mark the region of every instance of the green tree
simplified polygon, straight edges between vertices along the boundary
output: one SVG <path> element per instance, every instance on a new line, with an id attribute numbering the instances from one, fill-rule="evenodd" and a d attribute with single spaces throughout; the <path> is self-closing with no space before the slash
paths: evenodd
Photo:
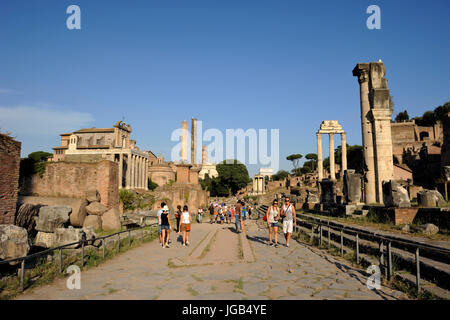
<path id="1" fill-rule="evenodd" d="M 399 112 L 395 118 L 395 121 L 398 122 L 409 121 L 409 116 L 407 110 L 402 111 L 404 112 Z"/>
<path id="2" fill-rule="evenodd" d="M 284 170 L 279 170 L 277 173 L 272 176 L 272 180 L 274 181 L 278 181 L 283 180 L 287 177 L 289 176 L 289 172 Z"/>
<path id="3" fill-rule="evenodd" d="M 219 175 L 217 180 L 219 181 L 213 180 L 213 189 L 215 184 L 222 194 L 223 192 L 223 188 L 227 188 L 229 192 L 227 193 L 234 195 L 242 188 L 248 185 L 251 181 L 246 166 L 236 160 L 226 160 L 216 166 L 216 169 Z"/>
<path id="4" fill-rule="evenodd" d="M 313 153 L 309 153 L 304 157 L 307 159 L 311 161 L 312 167 L 311 166 L 312 171 L 314 171 L 316 166 L 317 160 L 317 154 Z"/>
<path id="5" fill-rule="evenodd" d="M 46 159 L 50 156 L 52 156 L 52 154 L 47 152 L 41 151 L 35 151 L 37 152 L 33 152 L 29 154 L 28 153 L 28 158 L 29 158 L 35 161 L 36 162 L 43 162 L 48 160 Z"/>
<path id="6" fill-rule="evenodd" d="M 156 189 L 158 186 L 158 184 L 153 182 L 150 177 L 149 179 L 148 177 L 148 189 L 152 191 Z"/>
<path id="7" fill-rule="evenodd" d="M 300 160 L 303 156 L 300 154 L 292 154 L 285 158 L 288 160 L 293 162 L 294 169 L 298 169 L 299 167 L 299 162 Z"/>

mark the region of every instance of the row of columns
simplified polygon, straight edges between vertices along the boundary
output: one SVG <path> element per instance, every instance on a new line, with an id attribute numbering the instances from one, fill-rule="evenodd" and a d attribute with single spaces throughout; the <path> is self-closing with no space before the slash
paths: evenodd
<path id="1" fill-rule="evenodd" d="M 129 153 L 125 155 L 127 155 L 126 166 L 126 172 L 124 172 L 124 153 L 119 153 L 119 188 L 123 188 L 123 178 L 125 175 L 125 189 L 148 189 L 148 158 L 140 155 Z"/>
<path id="2" fill-rule="evenodd" d="M 265 185 L 264 176 L 262 175 L 255 175 L 253 179 L 253 193 L 258 194 L 264 194 L 265 192 Z"/>
<path id="3" fill-rule="evenodd" d="M 322 133 L 317 133 L 317 157 L 318 179 L 319 183 L 323 178 L 323 166 L 322 143 Z M 331 180 L 336 180 L 335 173 L 335 168 L 334 145 L 334 133 L 328 133 L 329 137 L 329 150 L 330 172 L 330 176 Z M 347 170 L 347 159 L 346 140 L 346 136 L 345 132 L 340 133 L 341 137 L 342 159 L 341 176 L 341 179 L 345 170 Z"/>

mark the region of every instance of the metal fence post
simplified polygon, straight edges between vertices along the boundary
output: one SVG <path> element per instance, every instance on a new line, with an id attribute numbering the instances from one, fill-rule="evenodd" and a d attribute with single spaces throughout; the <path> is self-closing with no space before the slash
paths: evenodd
<path id="1" fill-rule="evenodd" d="M 81 256 L 81 267 L 85 266 L 84 265 L 84 241 L 82 241 Z"/>
<path id="2" fill-rule="evenodd" d="M 384 244 L 383 241 L 380 241 L 379 247 L 380 255 L 379 262 L 380 260 L 380 267 L 382 267 L 383 269 L 387 269 L 385 268 L 384 255 L 384 247 L 383 249 Z"/>
<path id="3" fill-rule="evenodd" d="M 21 263 L 20 280 L 21 291 L 23 292 L 24 290 L 24 279 L 25 263 L 25 259 L 23 259 Z"/>
<path id="4" fill-rule="evenodd" d="M 416 265 L 416 281 L 417 293 L 421 292 L 420 291 L 420 264 L 419 251 L 419 247 L 417 247 L 415 255 Z"/>
<path id="5" fill-rule="evenodd" d="M 319 243 L 320 248 L 322 245 L 322 224 L 320 224 L 319 227 L 320 235 L 319 240 L 320 238 Z"/>
<path id="6" fill-rule="evenodd" d="M 105 239 L 106 241 L 105 237 L 103 240 L 102 238 L 102 258 L 105 259 Z"/>
<path id="7" fill-rule="evenodd" d="M 331 243 L 331 237 L 330 232 L 329 219 L 328 222 L 328 249 L 330 249 Z"/>
<path id="8" fill-rule="evenodd" d="M 343 256 L 344 252 L 343 237 L 343 228 L 341 228 L 340 235 L 341 251 L 341 256 Z"/>
<path id="9" fill-rule="evenodd" d="M 314 225 L 311 221 L 311 240 L 313 244 L 314 241 Z"/>
<path id="10" fill-rule="evenodd" d="M 356 263 L 359 264 L 359 236 L 357 232 L 356 237 Z"/>
<path id="11" fill-rule="evenodd" d="M 118 252 L 120 252 L 120 233 L 118 233 Z"/>
<path id="12" fill-rule="evenodd" d="M 145 241 L 144 240 L 144 232 L 142 228 L 141 230 L 141 242 Z"/>
<path id="13" fill-rule="evenodd" d="M 389 241 L 387 245 L 388 262 L 388 279 L 391 279 L 392 275 L 392 261 L 391 246 L 391 242 Z"/>
<path id="14" fill-rule="evenodd" d="M 129 243 L 129 247 L 131 247 L 131 232 L 129 229 L 128 233 Z"/>
<path id="15" fill-rule="evenodd" d="M 60 248 L 59 251 L 59 272 L 62 273 L 62 248 Z"/>

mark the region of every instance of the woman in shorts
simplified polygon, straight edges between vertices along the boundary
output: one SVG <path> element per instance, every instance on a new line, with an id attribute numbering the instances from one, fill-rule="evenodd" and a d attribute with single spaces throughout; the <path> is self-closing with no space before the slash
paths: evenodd
<path id="1" fill-rule="evenodd" d="M 167 205 L 163 207 L 161 215 L 161 229 L 163 245 L 161 246 L 164 248 L 168 248 L 170 247 L 168 243 L 168 236 L 172 227 L 171 228 L 171 224 L 169 210 L 168 206 Z"/>
<path id="2" fill-rule="evenodd" d="M 179 235 L 181 231 L 182 233 L 182 237 L 183 247 L 188 246 L 189 244 L 189 234 L 190 234 L 192 218 L 188 210 L 188 206 L 186 205 L 185 205 L 181 214 L 179 230 L 180 230 Z"/>
<path id="3" fill-rule="evenodd" d="M 274 200 L 272 204 L 267 210 L 266 215 L 266 219 L 269 229 L 269 245 L 271 246 L 273 245 L 272 240 L 272 236 L 274 233 L 274 237 L 275 247 L 278 247 L 277 241 L 278 227 L 278 221 L 280 218 L 280 209 L 278 206 L 278 201 Z"/>

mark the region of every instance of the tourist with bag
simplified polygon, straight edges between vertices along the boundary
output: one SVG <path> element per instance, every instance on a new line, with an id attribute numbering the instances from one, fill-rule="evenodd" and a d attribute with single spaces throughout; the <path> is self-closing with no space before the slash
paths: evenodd
<path id="1" fill-rule="evenodd" d="M 286 246 L 289 247 L 289 243 L 291 235 L 293 231 L 293 227 L 296 223 L 296 214 L 294 206 L 290 203 L 290 199 L 289 197 L 285 197 L 285 203 L 282 208 L 281 216 L 283 217 L 283 231 L 286 241 Z"/>
<path id="2" fill-rule="evenodd" d="M 269 228 L 269 246 L 273 246 L 272 239 L 272 234 L 274 238 L 275 247 L 278 247 L 277 239 L 278 229 L 278 222 L 280 218 L 280 209 L 278 206 L 278 201 L 274 200 L 272 204 L 267 210 L 265 217 L 266 217 L 267 224 Z"/>
<path id="3" fill-rule="evenodd" d="M 234 211 L 235 220 L 236 232 L 239 232 L 239 229 L 241 229 L 241 209 L 242 209 L 240 201 L 238 199 L 237 204 L 235 207 L 235 213 Z"/>
<path id="4" fill-rule="evenodd" d="M 181 214 L 182 210 L 181 212 L 181 205 L 178 205 L 177 207 L 177 211 L 175 212 L 176 224 L 176 228 L 177 228 L 176 232 L 177 232 L 181 231 L 179 230 L 179 226 Z"/>
<path id="5" fill-rule="evenodd" d="M 168 241 L 169 241 L 170 237 L 170 231 L 172 227 L 171 225 L 169 209 L 167 205 L 166 204 L 162 210 L 161 217 L 161 230 L 162 234 L 161 235 L 163 243 L 162 246 L 164 248 L 170 248 Z"/>
<path id="6" fill-rule="evenodd" d="M 182 239 L 183 247 L 188 246 L 189 244 L 189 234 L 190 236 L 192 218 L 188 210 L 188 206 L 184 204 L 183 210 L 181 214 L 179 229 L 179 235 L 182 231 Z"/>

